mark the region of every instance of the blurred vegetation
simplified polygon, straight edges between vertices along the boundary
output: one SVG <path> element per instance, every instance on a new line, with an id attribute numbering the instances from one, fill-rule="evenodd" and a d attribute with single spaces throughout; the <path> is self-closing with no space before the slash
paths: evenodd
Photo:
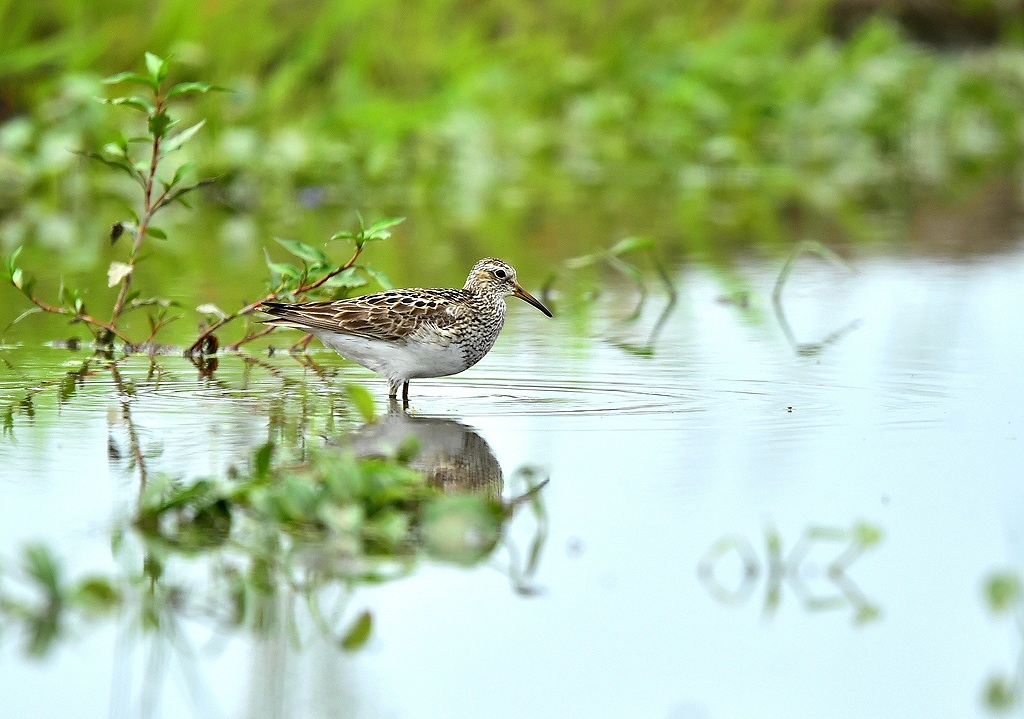
<path id="1" fill-rule="evenodd" d="M 182 97 L 181 127 L 207 123 L 178 156 L 200 177 L 219 177 L 217 185 L 197 192 L 195 216 L 168 207 L 164 230 L 185 227 L 169 257 L 138 271 L 169 284 L 184 302 L 232 307 L 255 298 L 250 279 L 272 237 L 319 238 L 356 222 L 355 214 L 409 217 L 380 266 L 401 284 L 455 283 L 480 256 L 501 255 L 520 265 L 524 277 L 547 278 L 551 264 L 635 236 L 652 237 L 670 261 L 687 252 L 721 258 L 737 247 L 789 247 L 794 239 L 844 238 L 863 242 L 904 236 L 914 214 L 970 198 L 998 179 L 1010 183 L 1017 206 L 1024 153 L 1024 52 L 1016 42 L 1018 20 L 983 1 L 957 10 L 992 18 L 1003 44 L 943 52 L 914 42 L 894 19 L 877 14 L 835 35 L 841 4 L 826 0 L 792 7 L 759 2 L 689 3 L 672 9 L 653 2 L 460 3 L 438 0 L 409 6 L 396 2 L 163 2 L 151 8 L 123 0 L 93 6 L 68 0 L 0 5 L 0 250 L 26 243 L 25 262 L 56 253 L 64 273 L 85 273 L 116 260 L 102 240 L 132 197 L 131 177 L 112 177 L 75 156 L 144 130 L 144 119 L 94 102 L 109 95 L 100 78 L 137 65 L 145 50 L 173 58 L 179 82 L 208 81 L 234 90 L 226 95 Z"/>
<path id="2" fill-rule="evenodd" d="M 984 600 L 993 615 L 1011 619 L 1017 639 L 1017 658 L 1015 664 L 1011 669 L 994 672 L 989 676 L 983 694 L 984 702 L 991 710 L 1002 713 L 1019 710 L 1024 696 L 1024 649 L 1021 644 L 1024 639 L 1024 588 L 1019 571 L 1003 570 L 989 575 L 984 582 L 983 591 Z"/>
<path id="3" fill-rule="evenodd" d="M 345 407 L 307 406 L 309 398 L 289 387 L 281 388 L 281 406 L 273 405 L 268 433 L 277 440 L 245 454 L 224 473 L 189 478 L 153 470 L 160 444 L 134 423 L 131 409 L 160 387 L 163 370 L 140 371 L 139 357 L 110 361 L 92 357 L 62 380 L 25 393 L 15 413 L 7 413 L 5 434 L 15 434 L 14 422 L 34 423 L 33 401 L 55 399 L 60 407 L 81 401 L 81 392 L 115 390 L 122 403 L 123 441 L 109 437 L 111 466 L 122 463 L 139 490 L 127 517 L 116 523 L 110 540 L 116 570 L 84 573 L 69 570 L 56 550 L 37 543 L 27 546 L 19 559 L 0 558 L 0 634 L 20 633 L 28 655 L 43 656 L 97 622 L 117 618 L 134 638 L 148 633 L 158 641 L 185 637 L 180 625 L 198 620 L 214 628 L 265 634 L 281 626 L 309 626 L 343 650 L 356 651 L 372 637 L 373 616 L 369 609 L 353 612 L 348 608 L 358 587 L 407 577 L 425 559 L 470 567 L 492 560 L 500 547 L 508 550 L 507 573 L 513 589 L 524 596 L 536 592 L 532 584 L 546 536 L 546 521 L 541 494 L 545 482 L 527 467 L 513 475 L 511 483 L 524 489 L 518 496 L 503 497 L 500 466 L 495 487 L 458 468 L 478 467 L 481 453 L 493 457 L 484 440 L 462 447 L 467 456 L 431 455 L 428 435 L 413 435 L 394 447 L 382 438 L 365 446 L 374 429 L 406 415 L 379 416 L 368 391 L 356 385 L 319 387 L 309 394 L 323 398 L 330 391 Z M 524 559 L 507 535 L 510 523 L 523 507 L 533 514 L 537 526 Z M 361 452 L 324 415 L 350 426 L 361 417 Z M 439 486 L 428 466 L 432 456 L 446 465 L 447 482 Z M 335 443 L 317 442 L 315 432 L 326 429 L 335 435 Z"/>

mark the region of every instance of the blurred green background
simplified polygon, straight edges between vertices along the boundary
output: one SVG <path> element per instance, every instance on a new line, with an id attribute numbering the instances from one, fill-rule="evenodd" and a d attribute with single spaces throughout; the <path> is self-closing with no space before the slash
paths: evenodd
<path id="1" fill-rule="evenodd" d="M 138 114 L 94 101 L 112 92 L 98 80 L 119 71 L 142 68 L 145 50 L 173 58 L 171 81 L 204 80 L 233 89 L 180 103 L 174 111 L 189 125 L 205 117 L 207 124 L 177 162 L 196 161 L 198 175 L 221 178 L 188 209 L 176 209 L 160 222 L 171 238 L 152 244 L 153 258 L 140 265 L 135 283 L 188 305 L 213 301 L 230 310 L 262 295 L 266 276 L 263 248 L 280 258 L 275 236 L 319 242 L 364 217 L 407 216 L 392 242 L 372 246 L 367 259 L 402 285 L 459 283 L 475 259 L 492 254 L 508 258 L 534 288 L 558 273 L 565 259 L 634 235 L 651 236 L 670 262 L 699 257 L 727 264 L 739 253 L 781 254 L 800 239 L 956 254 L 997 251 L 1017 238 L 1024 142 L 1024 51 L 1020 4 L 984 0 L 892 2 L 815 0 L 797 3 L 752 1 L 671 3 L 644 1 L 457 2 L 222 0 L 154 2 L 47 0 L 31 3 L 2 0 L 0 15 L 0 252 L 26 246 L 20 262 L 40 276 L 40 293 L 55 292 L 61 278 L 79 284 L 95 307 L 109 307 L 117 290 L 106 288 L 106 267 L 127 251 L 109 244 L 109 229 L 138 198 L 129 180 L 74 154 L 143 131 Z M 9 336 L 64 334 L 59 317 L 20 323 Z M 0 289 L 0 323 L 5 325 L 26 307 L 24 298 L 7 285 Z M 192 316 L 175 331 L 195 335 Z"/>

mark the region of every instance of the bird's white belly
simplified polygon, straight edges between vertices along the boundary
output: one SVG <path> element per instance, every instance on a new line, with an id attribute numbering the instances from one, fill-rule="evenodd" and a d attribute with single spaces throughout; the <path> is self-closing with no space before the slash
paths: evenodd
<path id="1" fill-rule="evenodd" d="M 445 345 L 415 342 L 397 343 L 381 340 L 324 332 L 313 331 L 322 342 L 343 357 L 363 366 L 387 378 L 404 380 L 415 378 L 448 376 L 465 370 L 468 366 L 464 354 L 456 342 Z"/>

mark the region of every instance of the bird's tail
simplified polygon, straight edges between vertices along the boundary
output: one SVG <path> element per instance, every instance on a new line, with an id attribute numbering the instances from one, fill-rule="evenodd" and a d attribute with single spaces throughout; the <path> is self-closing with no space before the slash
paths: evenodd
<path id="1" fill-rule="evenodd" d="M 286 303 L 268 302 L 263 302 L 255 308 L 271 316 L 271 317 L 257 320 L 265 324 L 281 327 L 301 329 L 308 330 L 308 326 L 297 321 L 290 316 L 293 315 L 292 306 Z"/>

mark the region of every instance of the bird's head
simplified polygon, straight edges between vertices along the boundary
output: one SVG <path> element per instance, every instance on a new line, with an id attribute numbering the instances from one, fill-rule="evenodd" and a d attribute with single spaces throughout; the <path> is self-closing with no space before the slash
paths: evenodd
<path id="1" fill-rule="evenodd" d="M 470 273 L 465 285 L 465 289 L 491 295 L 496 295 L 501 297 L 514 296 L 524 300 L 538 309 L 548 316 L 552 316 L 551 312 L 538 300 L 520 286 L 517 280 L 516 270 L 509 264 L 501 260 L 493 258 L 485 258 L 476 263 Z"/>

